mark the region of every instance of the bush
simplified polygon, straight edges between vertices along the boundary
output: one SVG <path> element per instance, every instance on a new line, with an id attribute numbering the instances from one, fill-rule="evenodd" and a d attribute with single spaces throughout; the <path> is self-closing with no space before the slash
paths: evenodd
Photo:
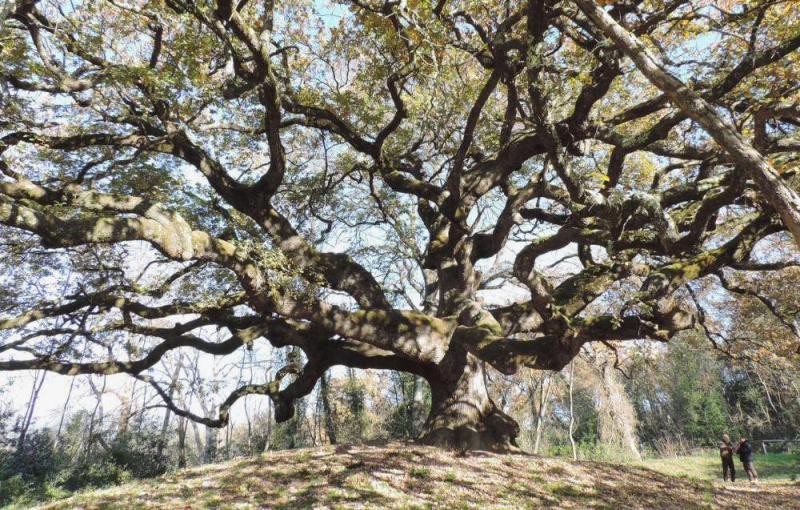
<path id="1" fill-rule="evenodd" d="M 597 441 L 585 440 L 580 442 L 576 445 L 577 449 L 578 458 L 582 460 L 588 460 L 610 462 L 615 463 L 633 461 L 638 460 L 631 450 L 617 445 L 604 443 Z M 572 449 L 570 443 L 558 442 L 560 443 L 549 445 L 543 449 L 543 454 L 549 456 L 565 457 L 572 458 Z"/>
<path id="2" fill-rule="evenodd" d="M 26 495 L 29 489 L 29 486 L 20 474 L 17 474 L 12 477 L 0 480 L 0 506 L 5 506 L 21 499 Z"/>
<path id="3" fill-rule="evenodd" d="M 155 431 L 144 430 L 138 433 L 127 433 L 117 436 L 112 444 L 110 453 L 113 463 L 127 471 L 135 478 L 144 478 L 157 476 L 165 473 L 169 465 L 169 460 L 164 453 L 165 449 L 164 439 Z"/>
<path id="4" fill-rule="evenodd" d="M 86 460 L 78 463 L 59 473 L 55 480 L 55 484 L 60 487 L 69 491 L 74 491 L 89 487 L 101 487 L 123 483 L 131 478 L 130 474 L 107 458 L 96 459 Z"/>
<path id="5" fill-rule="evenodd" d="M 41 484 L 58 470 L 58 460 L 54 450 L 53 441 L 48 432 L 44 430 L 30 430 L 21 448 L 15 449 L 0 459 L 0 481 L 19 475 L 25 482 Z"/>
<path id="6" fill-rule="evenodd" d="M 30 505 L 36 502 L 62 496 L 64 490 L 74 491 L 89 487 L 93 488 L 119 484 L 134 478 L 152 477 L 165 473 L 170 461 L 164 453 L 166 449 L 156 428 L 146 427 L 139 431 L 126 433 L 104 440 L 102 435 L 95 435 L 85 444 L 82 415 L 78 414 L 70 420 L 60 443 L 58 453 L 54 448 L 54 442 L 47 430 L 30 430 L 21 449 L 10 445 L 4 450 L 0 448 L 0 507 L 9 504 Z M 79 455 L 69 454 L 80 451 Z"/>

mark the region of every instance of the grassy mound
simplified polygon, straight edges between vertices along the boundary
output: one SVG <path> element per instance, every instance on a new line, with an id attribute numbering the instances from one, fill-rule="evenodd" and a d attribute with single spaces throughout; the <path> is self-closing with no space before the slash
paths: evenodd
<path id="1" fill-rule="evenodd" d="M 800 509 L 800 484 L 788 480 L 763 482 L 755 485 L 743 481 L 731 486 L 686 475 L 674 476 L 641 466 L 588 462 L 577 462 L 526 455 L 505 455 L 477 452 L 462 456 L 428 447 L 398 443 L 380 446 L 340 446 L 279 452 L 176 472 L 163 477 L 108 489 L 81 493 L 43 507 L 50 509 L 83 508 L 162 508 L 166 509 L 245 508 L 293 509 L 300 508 L 532 508 L 546 507 L 569 508 L 697 508 Z M 669 472 L 675 468 L 660 466 Z"/>

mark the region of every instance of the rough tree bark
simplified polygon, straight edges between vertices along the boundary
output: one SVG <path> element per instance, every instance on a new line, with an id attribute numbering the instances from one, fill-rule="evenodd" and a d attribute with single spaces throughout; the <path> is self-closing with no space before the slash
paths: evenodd
<path id="1" fill-rule="evenodd" d="M 462 349 L 451 349 L 443 363 L 447 368 L 437 377 L 429 379 L 431 390 L 431 409 L 420 440 L 424 443 L 462 451 L 478 449 L 484 449 L 504 451 L 516 448 L 516 438 L 519 432 L 519 427 L 515 421 L 497 407 L 490 397 L 485 382 L 485 369 L 482 362 L 476 357 Z"/>

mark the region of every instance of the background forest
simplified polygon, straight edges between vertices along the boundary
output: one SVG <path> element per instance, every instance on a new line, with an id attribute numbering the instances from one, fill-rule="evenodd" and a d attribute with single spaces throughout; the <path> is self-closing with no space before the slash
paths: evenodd
<path id="1" fill-rule="evenodd" d="M 240 401 L 228 426 L 217 430 L 174 415 L 148 386 L 129 381 L 119 386 L 112 377 L 84 376 L 67 380 L 69 391 L 60 416 L 36 411 L 44 405 L 42 388 L 51 383 L 43 372 L 13 378 L 0 387 L 0 481 L 0 504 L 46 499 L 82 488 L 114 485 L 131 479 L 155 476 L 176 469 L 271 451 L 323 445 L 411 439 L 418 436 L 427 415 L 430 396 L 426 382 L 410 374 L 386 371 L 337 369 L 321 380 L 312 394 L 296 403 L 295 418 L 276 425 L 270 400 L 251 397 Z M 521 424 L 520 447 L 531 453 L 571 457 L 570 424 L 578 458 L 617 461 L 685 455 L 715 446 L 722 432 L 750 437 L 760 449 L 759 439 L 800 439 L 800 371 L 770 354 L 770 336 L 786 334 L 763 309 L 767 303 L 751 298 L 721 300 L 715 326 L 729 331 L 730 346 L 746 338 L 750 347 L 745 353 L 708 348 L 709 338 L 693 330 L 664 345 L 626 346 L 602 345 L 584 349 L 572 365 L 560 372 L 525 370 L 509 378 L 492 371 L 488 383 L 498 403 Z M 165 358 L 159 369 L 172 381 L 169 390 L 178 403 L 202 402 L 208 415 L 225 395 L 226 380 L 240 383 L 266 376 L 298 352 L 277 348 L 263 356 L 250 351 L 224 358 L 211 369 L 214 377 L 200 376 L 209 369 L 198 360 L 179 354 Z M 790 288 L 800 274 L 790 268 L 782 282 L 756 279 L 748 285 L 768 289 L 766 295 Z M 11 407 L 11 392 L 24 392 L 29 398 L 26 406 Z M 752 340 L 760 338 L 764 349 L 752 350 Z"/>

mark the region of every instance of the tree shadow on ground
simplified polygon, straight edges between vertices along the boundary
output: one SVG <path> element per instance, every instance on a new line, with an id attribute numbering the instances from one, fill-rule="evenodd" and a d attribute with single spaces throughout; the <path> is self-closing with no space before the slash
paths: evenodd
<path id="1" fill-rule="evenodd" d="M 46 508 L 168 508 L 172 509 L 237 508 L 297 509 L 302 508 L 579 508 L 800 508 L 800 484 L 741 485 L 734 487 L 666 475 L 646 468 L 593 462 L 576 462 L 530 455 L 507 455 L 479 452 L 462 455 L 407 443 L 392 443 L 384 446 L 369 445 L 329 447 L 269 453 L 261 456 L 176 472 L 161 478 L 108 490 L 84 493 Z"/>

